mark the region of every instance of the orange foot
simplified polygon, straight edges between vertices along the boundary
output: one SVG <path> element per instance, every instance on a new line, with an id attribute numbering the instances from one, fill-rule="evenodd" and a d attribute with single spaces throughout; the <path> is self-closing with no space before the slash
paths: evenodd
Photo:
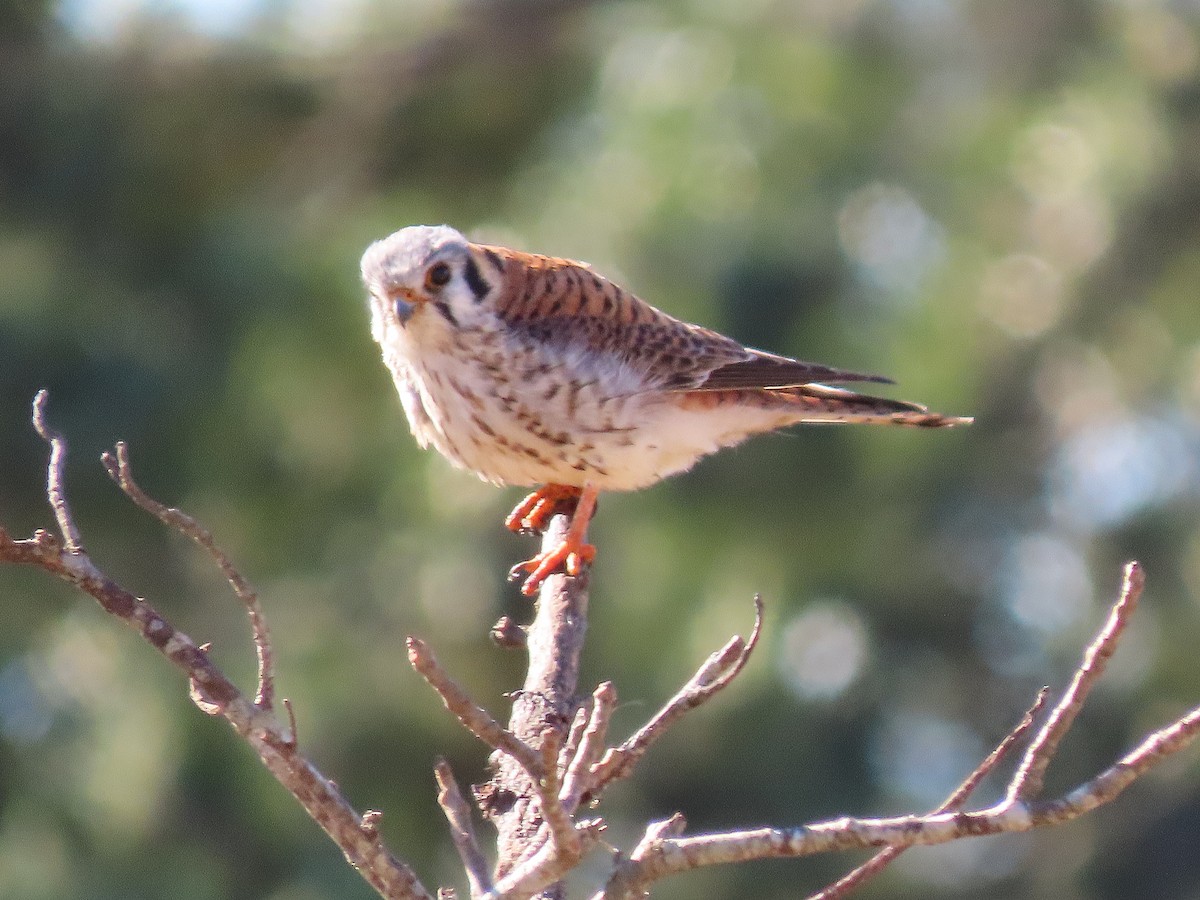
<path id="1" fill-rule="evenodd" d="M 523 595 L 534 596 L 542 582 L 562 566 L 571 577 L 580 574 L 585 564 L 590 564 L 595 558 L 597 548 L 585 542 L 587 527 L 595 508 L 598 491 L 589 485 L 578 492 L 578 502 L 566 535 L 558 545 L 514 566 L 508 576 L 513 581 L 526 571 L 530 573 L 521 588 Z M 575 491 L 579 490 L 551 485 L 541 489 L 556 488 Z"/>
<path id="2" fill-rule="evenodd" d="M 531 493 L 520 503 L 516 506 L 506 519 L 505 524 L 508 529 L 515 532 L 542 532 L 561 503 L 568 501 L 576 501 L 580 497 L 581 489 L 577 487 L 555 484 L 548 484 Z"/>

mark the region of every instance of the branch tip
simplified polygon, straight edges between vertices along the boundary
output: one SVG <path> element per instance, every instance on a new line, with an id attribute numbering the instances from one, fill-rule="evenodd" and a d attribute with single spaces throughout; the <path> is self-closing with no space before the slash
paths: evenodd
<path id="1" fill-rule="evenodd" d="M 1124 568 L 1122 583 L 1118 597 L 1111 607 L 1106 621 L 1084 652 L 1083 657 L 1061 699 L 1027 749 L 1016 774 L 1010 783 L 1007 795 L 1009 802 L 1026 801 L 1039 795 L 1043 786 L 1046 772 L 1062 740 L 1070 729 L 1094 686 L 1098 682 L 1115 650 L 1141 597 L 1145 582 L 1143 568 L 1135 561 L 1130 561 Z"/>
<path id="2" fill-rule="evenodd" d="M 463 688 L 454 681 L 438 662 L 436 657 L 425 642 L 411 635 L 405 638 L 409 662 L 441 698 L 447 709 L 459 719 L 460 723 L 485 744 L 514 758 L 537 784 L 545 776 L 540 754 L 497 721 L 487 710 L 477 704 Z"/>
<path id="3" fill-rule="evenodd" d="M 735 634 L 723 647 L 711 654 L 686 683 L 651 720 L 618 747 L 607 750 L 599 761 L 592 766 L 588 793 L 594 800 L 608 783 L 628 776 L 653 743 L 664 734 L 687 712 L 701 705 L 729 685 L 744 669 L 758 643 L 762 633 L 764 606 L 760 595 L 755 595 L 754 600 L 756 614 L 754 626 L 748 641 Z"/>
<path id="4" fill-rule="evenodd" d="M 65 466 L 67 451 L 67 443 L 64 436 L 49 425 L 46 414 L 49 395 L 47 389 L 43 388 L 36 393 L 32 405 L 31 421 L 36 432 L 50 448 L 50 455 L 47 466 L 46 487 L 47 500 L 53 512 L 61 536 L 63 549 L 74 556 L 84 556 L 85 552 L 79 530 L 74 520 L 65 492 Z"/>

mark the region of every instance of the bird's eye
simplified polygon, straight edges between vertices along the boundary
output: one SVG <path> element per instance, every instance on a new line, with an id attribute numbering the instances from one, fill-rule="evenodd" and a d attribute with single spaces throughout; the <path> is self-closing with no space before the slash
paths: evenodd
<path id="1" fill-rule="evenodd" d="M 438 262 L 427 271 L 425 280 L 427 288 L 434 289 L 439 288 L 445 285 L 451 280 L 452 274 L 450 266 L 444 262 Z"/>

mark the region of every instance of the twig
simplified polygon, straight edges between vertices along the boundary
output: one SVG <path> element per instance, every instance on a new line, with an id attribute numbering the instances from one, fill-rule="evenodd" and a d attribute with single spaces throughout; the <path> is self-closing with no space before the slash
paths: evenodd
<path id="1" fill-rule="evenodd" d="M 1042 728 L 1028 747 L 1009 789 L 1009 800 L 1023 800 L 1038 796 L 1042 788 L 1046 771 L 1061 741 L 1073 724 L 1092 688 L 1102 675 L 1139 601 L 1144 585 L 1144 572 L 1135 560 L 1126 565 L 1120 594 L 1103 628 L 1086 650 L 1082 663 L 1077 669 L 1070 685 Z"/>
<path id="2" fill-rule="evenodd" d="M 444 704 L 472 734 L 491 747 L 508 755 L 519 762 L 532 779 L 541 780 L 544 776 L 541 757 L 535 750 L 503 726 L 484 709 L 474 702 L 466 692 L 442 668 L 426 643 L 410 635 L 406 640 L 409 661 L 412 666 L 442 698 Z"/>
<path id="3" fill-rule="evenodd" d="M 275 694 L 273 656 L 269 630 L 256 592 L 232 562 L 226 553 L 220 549 L 210 531 L 191 516 L 174 507 L 168 507 L 146 494 L 133 477 L 126 442 L 116 442 L 115 454 L 105 451 L 100 459 L 110 477 L 135 504 L 157 518 L 164 524 L 189 538 L 208 552 L 227 580 L 234 592 L 245 606 L 251 627 L 258 665 L 257 686 L 255 704 L 268 711 L 273 708 Z"/>
<path id="4" fill-rule="evenodd" d="M 560 750 L 557 763 L 564 774 L 564 780 L 572 761 L 576 759 L 585 732 L 590 719 L 594 703 L 584 703 L 576 711 L 566 738 Z"/>
<path id="5" fill-rule="evenodd" d="M 74 520 L 66 497 L 64 472 L 67 449 L 66 441 L 59 432 L 50 427 L 46 419 L 45 411 L 49 392 L 43 388 L 36 393 L 32 406 L 32 423 L 37 433 L 51 448 L 50 458 L 48 463 L 46 488 L 48 500 L 58 525 L 64 548 L 68 553 L 82 555 L 85 551 L 78 528 Z"/>
<path id="6" fill-rule="evenodd" d="M 668 731 L 683 715 L 702 704 L 729 685 L 745 666 L 757 644 L 761 633 L 763 617 L 763 602 L 757 594 L 754 599 L 756 613 L 754 626 L 748 641 L 737 635 L 719 650 L 713 653 L 693 676 L 650 721 L 618 747 L 608 750 L 600 761 L 592 767 L 591 782 L 587 793 L 594 798 L 611 782 L 626 777 L 653 743 Z"/>
<path id="7" fill-rule="evenodd" d="M 436 762 L 434 772 L 438 788 L 437 801 L 444 813 L 450 826 L 451 835 L 469 880 L 471 898 L 477 898 L 492 890 L 491 878 L 487 862 L 479 846 L 472 824 L 470 809 L 458 786 L 448 762 L 440 757 Z"/>
<path id="8" fill-rule="evenodd" d="M 1048 696 L 1049 688 L 1042 688 L 1031 706 L 1020 721 L 939 807 L 932 811 L 933 815 L 960 809 L 989 774 L 994 771 L 1032 727 Z M 810 896 L 807 900 L 840 900 L 869 880 L 875 877 L 907 849 L 890 845 L 831 885 Z"/>
<path id="9" fill-rule="evenodd" d="M 560 799 L 560 781 L 557 764 L 559 752 L 563 740 L 560 732 L 553 728 L 548 728 L 543 731 L 540 749 L 543 774 L 536 784 L 543 818 L 549 829 L 551 839 L 560 854 L 578 859 L 580 842 L 569 813 L 564 807 Z"/>
<path id="10" fill-rule="evenodd" d="M 571 813 L 578 807 L 589 784 L 592 767 L 601 756 L 609 723 L 617 702 L 617 692 L 611 682 L 603 682 L 594 691 L 591 712 L 575 753 L 569 764 L 565 775 L 561 794 L 563 806 Z"/>

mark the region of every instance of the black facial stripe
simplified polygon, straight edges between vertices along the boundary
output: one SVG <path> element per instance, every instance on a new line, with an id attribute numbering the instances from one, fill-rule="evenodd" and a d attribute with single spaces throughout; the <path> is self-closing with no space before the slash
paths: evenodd
<path id="1" fill-rule="evenodd" d="M 476 301 L 482 301 L 490 289 L 490 284 L 482 277 L 478 265 L 473 257 L 468 256 L 464 272 L 465 279 L 469 287 L 475 296 Z"/>
<path id="2" fill-rule="evenodd" d="M 444 301 L 434 301 L 434 306 L 443 317 L 453 326 L 457 328 L 459 324 L 452 312 L 448 304 Z"/>
<path id="3" fill-rule="evenodd" d="M 505 267 L 502 259 L 496 251 L 490 248 L 485 248 L 484 252 L 489 261 L 496 269 L 498 273 L 503 273 Z"/>

